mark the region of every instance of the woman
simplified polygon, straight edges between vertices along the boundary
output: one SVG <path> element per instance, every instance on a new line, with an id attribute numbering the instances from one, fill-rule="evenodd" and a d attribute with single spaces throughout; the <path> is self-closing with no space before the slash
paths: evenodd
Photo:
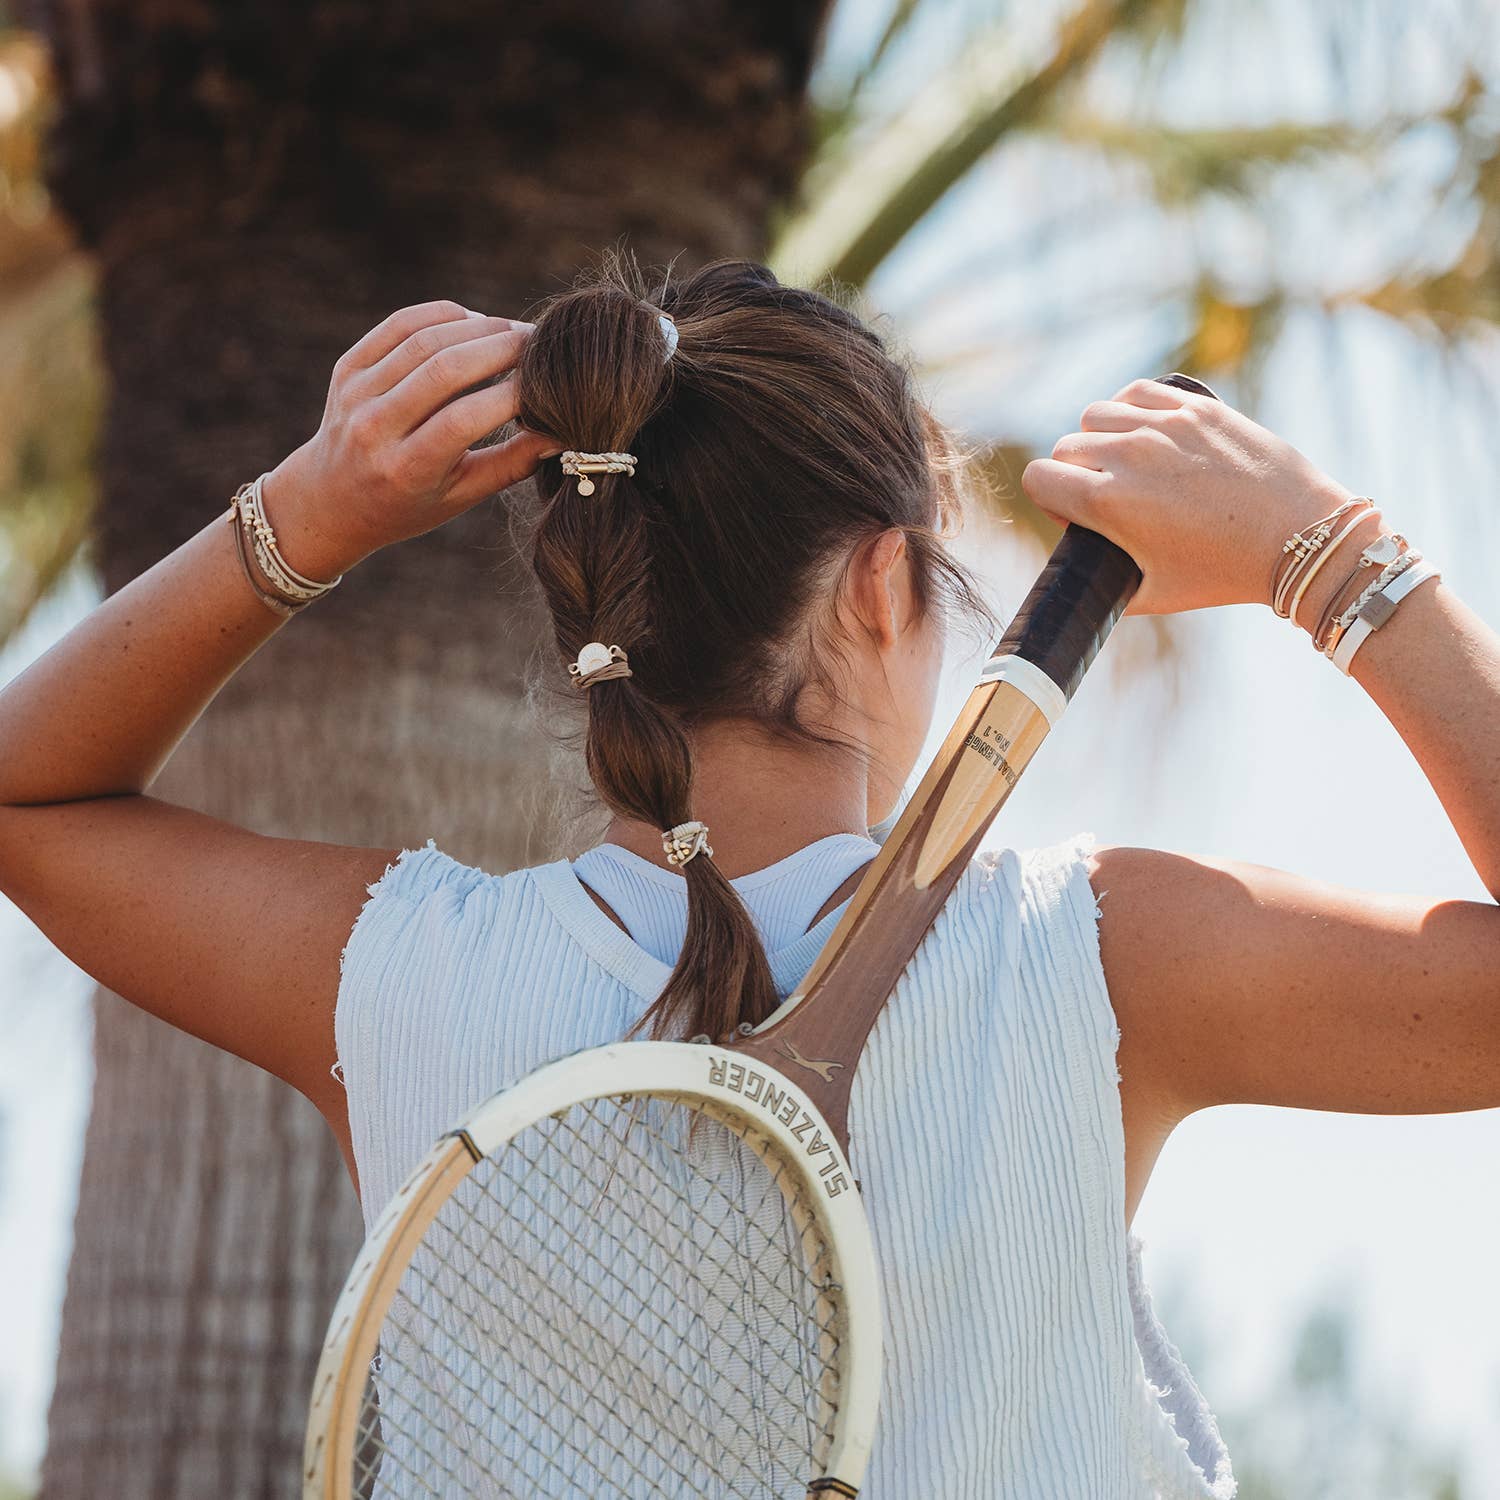
<path id="1" fill-rule="evenodd" d="M 532 326 L 437 302 L 396 312 L 337 362 L 321 428 L 230 510 L 95 611 L 0 696 L 0 885 L 68 955 L 111 990 L 278 1075 L 315 1102 L 340 1141 L 369 1223 L 433 1138 L 489 1093 L 554 1055 L 633 1032 L 721 1037 L 765 1015 L 799 978 L 836 921 L 925 740 L 947 620 L 976 601 L 940 540 L 949 483 L 938 431 L 875 336 L 844 311 L 747 263 L 722 263 L 668 286 L 653 300 L 618 271 L 554 301 Z M 1251 864 L 1096 843 L 1083 833 L 1046 850 L 1006 851 L 969 869 L 886 1007 L 855 1081 L 850 1132 L 886 1281 L 887 1358 L 882 1422 L 866 1487 L 871 1496 L 1230 1496 L 1235 1484 L 1211 1415 L 1149 1309 L 1129 1223 L 1163 1141 L 1191 1111 L 1233 1101 L 1372 1112 L 1460 1110 L 1500 1105 L 1500 913 L 1493 903 L 1369 895 Z M 153 777 L 216 692 L 288 616 L 373 551 L 422 532 L 536 473 L 540 500 L 531 553 L 557 636 L 556 679 L 585 711 L 588 772 L 613 817 L 603 843 L 577 859 L 494 877 L 441 852 L 272 840 L 146 795 Z M 1097 404 L 1023 480 L 1044 511 L 1105 533 L 1141 564 L 1137 616 L 1294 596 L 1293 626 L 1311 633 L 1398 547 L 1380 514 L 1244 415 L 1208 399 L 1144 380 Z M 1488 890 L 1500 893 L 1500 640 L 1439 580 L 1424 579 L 1362 643 L 1349 666 L 1420 760 Z M 970 1115 L 933 1118 L 929 1085 L 953 1082 Z M 1327 546 L 1283 545 L 1333 515 Z M 507 441 L 473 446 L 517 418 Z"/>

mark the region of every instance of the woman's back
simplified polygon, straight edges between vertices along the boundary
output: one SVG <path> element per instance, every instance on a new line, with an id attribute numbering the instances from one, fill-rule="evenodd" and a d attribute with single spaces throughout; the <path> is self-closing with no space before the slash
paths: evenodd
<path id="1" fill-rule="evenodd" d="M 975 860 L 895 990 L 872 1035 L 852 1088 L 851 1145 L 881 1264 L 886 1353 L 881 1419 L 866 1487 L 872 1495 L 1055 1496 L 1228 1497 L 1234 1484 L 1213 1420 L 1152 1315 L 1139 1279 L 1138 1244 L 1125 1232 L 1123 1146 L 1114 1057 L 1118 1034 L 1099 960 L 1095 904 L 1084 861 L 1093 837 L 1084 834 L 1050 847 Z M 335 1022 L 367 1224 L 437 1137 L 488 1095 L 552 1058 L 625 1036 L 666 981 L 675 902 L 679 943 L 686 909 L 679 876 L 612 848 L 498 877 L 461 864 L 431 845 L 405 854 L 374 888 L 347 946 Z M 834 835 L 734 883 L 770 944 L 772 972 L 783 994 L 804 974 L 843 909 L 796 929 L 877 846 L 851 835 Z M 593 902 L 580 874 L 657 953 L 639 944 Z M 1148 1382 L 1168 1389 L 1169 1416 Z"/>

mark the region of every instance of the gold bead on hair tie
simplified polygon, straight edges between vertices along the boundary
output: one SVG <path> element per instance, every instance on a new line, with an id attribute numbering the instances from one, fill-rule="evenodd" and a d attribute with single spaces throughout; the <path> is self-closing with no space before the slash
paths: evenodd
<path id="1" fill-rule="evenodd" d="M 586 688 L 595 682 L 629 677 L 633 675 L 625 652 L 617 645 L 605 645 L 600 642 L 589 642 L 581 649 L 575 662 L 567 667 L 578 688 Z"/>
<path id="2" fill-rule="evenodd" d="M 712 858 L 713 850 L 708 843 L 708 826 L 700 821 L 689 820 L 663 832 L 663 847 L 669 865 L 681 867 L 689 862 L 700 852 Z"/>
<path id="3" fill-rule="evenodd" d="M 578 490 L 581 496 L 593 495 L 596 487 L 591 475 L 623 473 L 634 476 L 637 459 L 633 454 L 616 452 L 590 453 L 568 450 L 561 454 L 562 473 L 579 478 Z"/>

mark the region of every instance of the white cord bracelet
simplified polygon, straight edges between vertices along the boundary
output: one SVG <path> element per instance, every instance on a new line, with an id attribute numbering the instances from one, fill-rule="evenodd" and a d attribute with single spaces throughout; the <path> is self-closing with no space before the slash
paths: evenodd
<path id="1" fill-rule="evenodd" d="M 1345 630 L 1331 659 L 1344 675 L 1350 675 L 1350 664 L 1354 655 L 1371 633 L 1387 622 L 1401 600 L 1423 582 L 1442 575 L 1435 564 L 1425 559 L 1405 570 L 1367 601 L 1354 620 Z"/>

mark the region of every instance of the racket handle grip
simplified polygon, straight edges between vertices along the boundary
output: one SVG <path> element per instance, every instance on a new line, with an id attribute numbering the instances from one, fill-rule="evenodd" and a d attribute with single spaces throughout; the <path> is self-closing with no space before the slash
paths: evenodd
<path id="1" fill-rule="evenodd" d="M 1097 532 L 1078 525 L 1069 525 L 995 651 L 991 665 L 1005 658 L 1020 658 L 1040 670 L 1061 693 L 1064 702 L 1069 701 L 1140 584 L 1142 575 L 1135 563 L 1122 549 Z M 1188 376 L 1174 373 L 1157 378 L 1162 383 L 1218 399 L 1210 387 Z"/>
<path id="2" fill-rule="evenodd" d="M 1069 701 L 1141 582 L 1142 574 L 1129 555 L 1101 534 L 1078 525 L 1069 525 L 995 650 L 991 667 L 1001 660 L 1019 658 L 1038 668 L 1061 693 Z"/>

